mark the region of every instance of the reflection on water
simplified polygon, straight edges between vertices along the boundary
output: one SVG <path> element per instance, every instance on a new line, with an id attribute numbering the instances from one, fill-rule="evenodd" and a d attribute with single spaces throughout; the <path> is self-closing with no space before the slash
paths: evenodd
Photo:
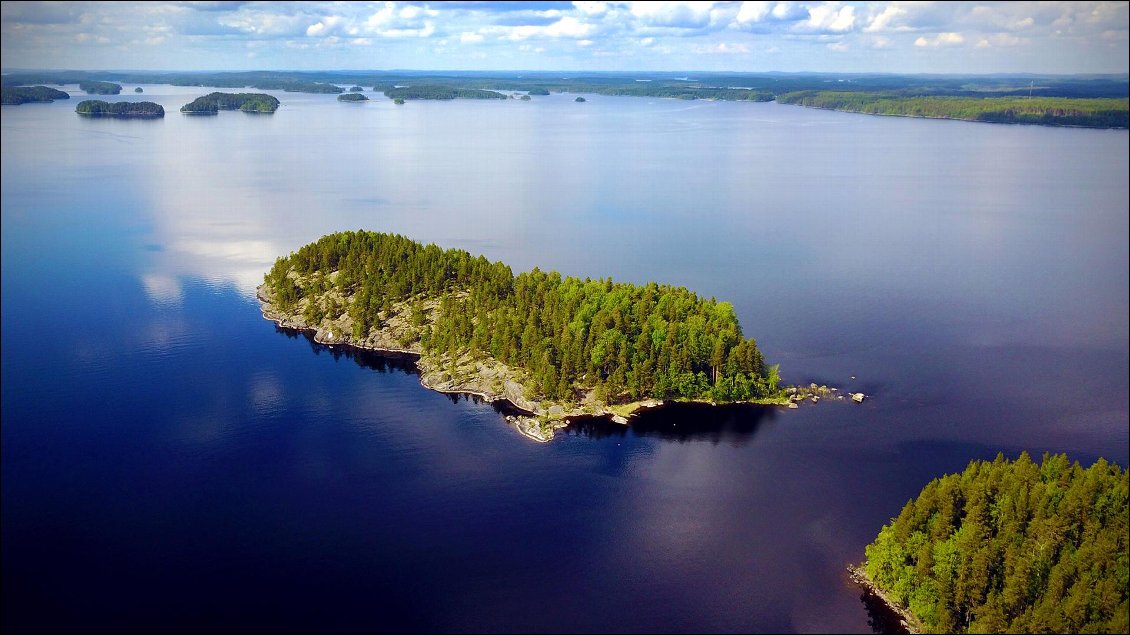
<path id="1" fill-rule="evenodd" d="M 631 420 L 630 425 L 617 424 L 605 417 L 582 417 L 572 420 L 565 430 L 567 434 L 595 439 L 632 435 L 676 442 L 704 441 L 716 444 L 723 442 L 738 445 L 746 444 L 762 429 L 776 418 L 778 411 L 777 407 L 737 404 L 719 405 L 672 403 L 643 411 Z"/>

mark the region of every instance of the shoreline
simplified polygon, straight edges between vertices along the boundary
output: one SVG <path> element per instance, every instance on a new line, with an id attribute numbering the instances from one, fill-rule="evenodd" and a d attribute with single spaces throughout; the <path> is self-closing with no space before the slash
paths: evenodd
<path id="1" fill-rule="evenodd" d="M 1022 125 L 1057 128 L 1066 128 L 1100 130 L 1127 130 L 1127 127 L 1107 126 L 1089 126 L 1070 124 L 1027 122 L 987 121 L 975 119 L 968 119 L 956 117 L 917 115 L 897 113 L 876 113 L 859 110 L 853 110 L 807 105 L 799 103 L 788 103 L 774 102 L 781 105 L 794 106 L 805 108 L 822 110 L 832 112 L 840 112 L 852 114 L 859 114 L 884 117 L 892 117 L 913 118 L 931 120 L 956 121 L 971 123 L 998 125 Z"/>
<path id="2" fill-rule="evenodd" d="M 504 414 L 504 418 L 524 436 L 540 443 L 552 441 L 556 430 L 566 427 L 572 419 L 580 417 L 605 417 L 616 423 L 627 425 L 638 413 L 670 403 L 699 403 L 717 406 L 716 402 L 704 400 L 664 400 L 649 398 L 625 404 L 605 404 L 590 402 L 548 402 L 535 401 L 525 396 L 525 386 L 511 376 L 515 371 L 494 360 L 494 368 L 488 368 L 481 360 L 471 359 L 475 368 L 472 376 L 457 380 L 439 368 L 448 360 L 425 358 L 423 350 L 382 345 L 396 336 L 394 332 L 380 333 L 374 339 L 382 343 L 361 343 L 348 340 L 343 328 L 339 334 L 335 327 L 326 328 L 308 325 L 299 316 L 282 314 L 275 307 L 261 285 L 255 289 L 262 316 L 282 328 L 312 333 L 316 343 L 328 346 L 341 346 L 393 356 L 413 356 L 422 387 L 444 394 L 460 394 L 478 397 L 489 403 L 504 402 L 518 414 Z M 739 404 L 796 408 L 792 398 L 733 403 Z M 485 388 L 482 383 L 491 383 L 496 390 Z M 452 361 L 463 362 L 463 357 Z"/>
<path id="3" fill-rule="evenodd" d="M 895 602 L 882 590 L 870 580 L 862 566 L 848 565 L 847 568 L 849 579 L 864 590 L 869 595 L 880 602 L 900 620 L 900 625 L 908 634 L 917 635 L 924 632 L 920 621 L 908 610 L 900 606 Z"/>

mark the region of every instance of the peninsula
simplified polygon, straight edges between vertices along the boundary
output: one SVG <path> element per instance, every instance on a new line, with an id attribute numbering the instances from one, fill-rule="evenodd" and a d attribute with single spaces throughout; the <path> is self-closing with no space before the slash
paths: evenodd
<path id="1" fill-rule="evenodd" d="M 1130 625 L 1128 605 L 1128 471 L 1100 459 L 1086 470 L 1063 455 L 1045 455 L 1038 465 L 1024 452 L 1013 462 L 998 454 L 994 461 L 972 461 L 961 475 L 951 474 L 932 481 L 867 545 L 865 565 L 851 568 L 853 578 L 894 609 L 910 632 L 989 633 L 1008 632 L 1125 633 Z"/>
<path id="2" fill-rule="evenodd" d="M 163 118 L 165 113 L 162 106 L 156 103 L 144 101 L 140 102 L 116 102 L 112 103 L 99 100 L 85 100 L 76 105 L 76 113 L 84 116 L 122 118 Z"/>
<path id="3" fill-rule="evenodd" d="M 214 92 L 201 97 L 181 107 L 180 111 L 185 114 L 215 115 L 220 110 L 238 110 L 250 113 L 275 113 L 280 103 L 278 99 L 270 95 L 261 93 L 232 93 Z"/>
<path id="4" fill-rule="evenodd" d="M 3 87 L 0 91 L 0 101 L 4 105 L 17 105 L 25 103 L 50 103 L 57 99 L 69 99 L 70 95 L 66 92 L 44 86 L 31 86 L 29 87 Z"/>
<path id="5" fill-rule="evenodd" d="M 361 231 L 330 234 L 275 262 L 257 292 L 264 316 L 287 328 L 315 330 L 315 341 L 418 356 L 422 384 L 438 391 L 476 394 L 490 401 L 506 400 L 529 415 L 515 419 L 521 432 L 544 442 L 571 417 L 602 414 L 623 423 L 638 410 L 672 400 L 730 403 L 789 404 L 790 398 L 779 386 L 778 367 L 767 365 L 754 340 L 745 338 L 731 304 L 702 298 L 685 288 L 651 283 L 641 286 L 604 279 L 581 279 L 536 269 L 515 276 L 507 265 L 462 251 L 417 243 L 403 236 Z"/>

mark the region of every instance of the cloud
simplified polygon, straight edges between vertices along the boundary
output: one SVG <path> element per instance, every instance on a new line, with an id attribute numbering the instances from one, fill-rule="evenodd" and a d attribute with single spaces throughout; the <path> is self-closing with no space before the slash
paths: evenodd
<path id="1" fill-rule="evenodd" d="M 804 27 L 813 31 L 840 33 L 851 30 L 856 20 L 853 6 L 838 6 L 838 3 L 827 3 L 808 8 L 809 17 Z"/>
<path id="2" fill-rule="evenodd" d="M 471 32 L 464 32 L 460 34 L 460 42 L 464 44 L 474 44 L 483 42 L 485 38 L 482 34 Z"/>
<path id="3" fill-rule="evenodd" d="M 964 37 L 962 34 L 953 32 L 938 33 L 934 38 L 928 39 L 922 36 L 918 37 L 914 42 L 915 47 L 929 47 L 950 46 L 961 45 L 964 41 Z"/>
<path id="4" fill-rule="evenodd" d="M 730 43 L 722 42 L 715 45 L 698 47 L 695 52 L 702 54 L 747 54 L 751 52 L 750 48 L 747 45 L 739 43 Z"/>
<path id="5" fill-rule="evenodd" d="M 850 49 L 850 45 L 844 42 L 840 41 L 838 42 L 833 42 L 826 45 L 827 49 L 837 52 L 846 52 Z"/>

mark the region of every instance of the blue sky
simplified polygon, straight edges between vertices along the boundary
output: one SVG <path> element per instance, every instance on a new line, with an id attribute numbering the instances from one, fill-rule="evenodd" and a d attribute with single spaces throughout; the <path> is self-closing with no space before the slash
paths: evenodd
<path id="1" fill-rule="evenodd" d="M 1121 2 L 413 2 L 3 2 L 1 50 L 4 68 L 204 70 L 276 69 L 625 70 L 672 70 L 945 73 L 1126 73 L 1128 69 L 1128 2 Z"/>

